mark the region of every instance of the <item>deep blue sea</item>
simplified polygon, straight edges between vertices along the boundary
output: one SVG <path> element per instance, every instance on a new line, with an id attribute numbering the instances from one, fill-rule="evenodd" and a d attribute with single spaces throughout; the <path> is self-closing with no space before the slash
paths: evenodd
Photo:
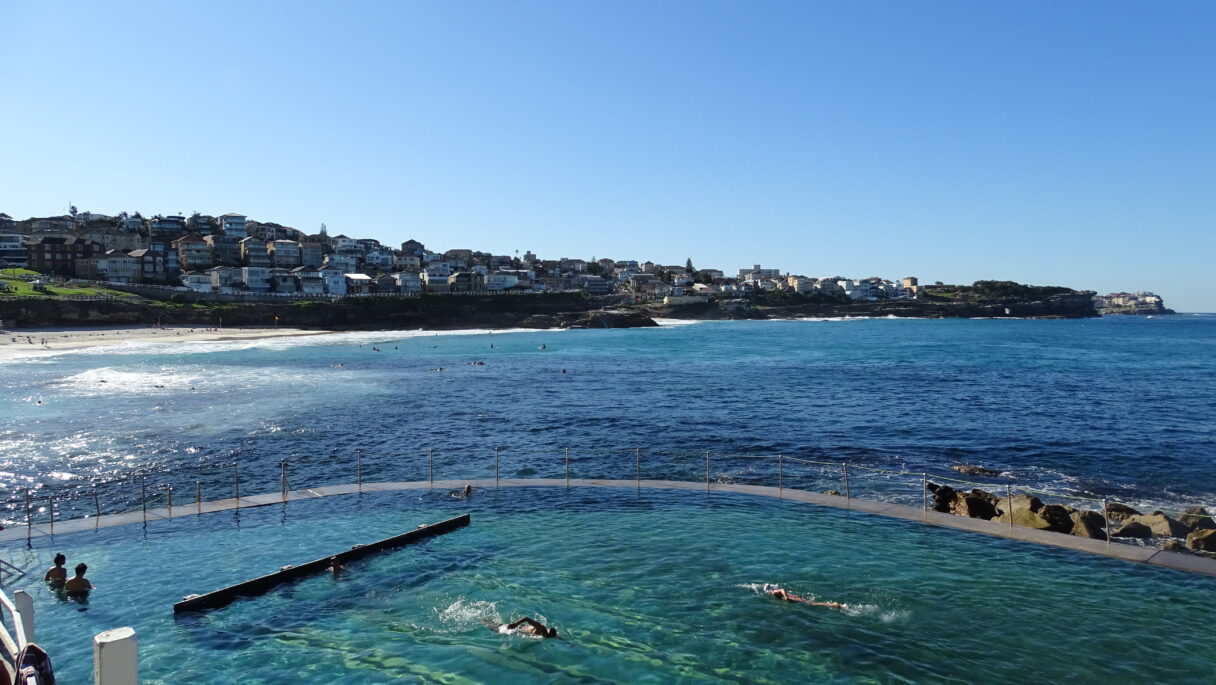
<path id="1" fill-rule="evenodd" d="M 1216 315 L 1078 320 L 947 320 L 869 319 L 690 323 L 647 329 L 445 333 L 367 332 L 253 341 L 131 345 L 56 353 L 41 352 L 0 362 L 0 477 L 6 522 L 25 521 L 25 489 L 33 488 L 35 516 L 47 517 L 45 497 L 56 496 L 57 517 L 138 507 L 141 472 L 151 499 L 173 484 L 178 503 L 194 500 L 196 480 L 205 500 L 230 496 L 238 478 L 243 494 L 278 491 L 282 459 L 292 488 L 365 480 L 493 477 L 497 446 L 502 477 L 562 476 L 568 447 L 575 477 L 651 477 L 705 477 L 705 451 L 711 452 L 713 479 L 774 483 L 776 462 L 723 457 L 748 454 L 851 464 L 853 495 L 920 502 L 920 479 L 886 474 L 885 470 L 948 475 L 953 464 L 977 464 L 1002 471 L 1016 486 L 1172 509 L 1216 502 Z M 839 468 L 785 463 L 787 485 L 841 489 Z"/>

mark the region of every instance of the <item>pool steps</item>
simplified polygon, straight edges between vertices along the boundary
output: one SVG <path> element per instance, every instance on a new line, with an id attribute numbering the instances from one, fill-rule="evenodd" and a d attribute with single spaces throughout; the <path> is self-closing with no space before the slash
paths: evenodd
<path id="1" fill-rule="evenodd" d="M 424 539 L 443 534 L 470 525 L 470 514 L 466 514 L 434 524 L 423 525 L 411 531 L 370 543 L 356 545 L 347 550 L 294 566 L 286 566 L 276 572 L 201 595 L 192 595 L 175 604 L 173 608 L 175 614 L 219 608 L 232 602 L 239 598 L 260 595 L 284 583 L 326 572 L 333 557 L 344 564 L 382 551 L 399 547 Z"/>
<path id="2" fill-rule="evenodd" d="M 388 482 L 334 485 L 239 497 L 173 506 L 172 513 L 165 507 L 85 518 L 56 521 L 54 533 L 61 534 L 208 513 L 277 504 L 285 502 L 358 493 L 460 488 L 467 484 L 482 488 L 509 487 L 589 487 L 667 489 L 752 495 L 795 501 L 900 519 L 1073 550 L 1164 568 L 1216 577 L 1216 559 L 1128 544 L 1091 539 L 977 519 L 890 503 L 769 486 L 660 480 L 566 479 L 489 479 Z M 32 526 L 15 526 L 0 532 L 0 543 L 52 535 L 49 524 L 37 524 Z"/>

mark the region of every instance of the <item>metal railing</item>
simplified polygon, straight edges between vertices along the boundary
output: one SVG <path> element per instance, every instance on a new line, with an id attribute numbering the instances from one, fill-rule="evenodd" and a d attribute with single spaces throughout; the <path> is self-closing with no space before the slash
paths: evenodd
<path id="1" fill-rule="evenodd" d="M 743 454 L 711 451 L 666 452 L 638 447 L 614 449 L 551 448 L 546 450 L 497 447 L 471 450 L 429 449 L 393 454 L 366 455 L 362 448 L 351 452 L 283 457 L 275 462 L 257 458 L 178 469 L 160 468 L 119 475 L 100 485 L 86 482 L 55 487 L 27 488 L 21 497 L 0 501 L 9 526 L 24 524 L 30 536 L 35 525 L 46 526 L 52 535 L 65 516 L 88 518 L 117 513 L 140 512 L 146 525 L 150 508 L 167 507 L 170 517 L 204 512 L 203 504 L 214 499 L 230 499 L 237 510 L 242 506 L 242 491 L 268 492 L 273 482 L 284 503 L 292 491 L 354 482 L 362 493 L 365 484 L 410 481 L 494 480 L 511 479 L 597 480 L 634 480 L 640 489 L 643 480 L 703 482 L 708 493 L 715 484 L 763 485 L 777 488 L 780 495 L 787 489 L 836 494 L 848 501 L 855 498 L 918 507 L 927 515 L 932 510 L 929 483 L 976 488 L 988 493 L 1009 512 L 1016 495 L 1036 496 L 1045 504 L 1067 504 L 1077 509 L 1092 505 L 1103 516 L 1106 541 L 1111 543 L 1110 506 L 1124 503 L 1115 499 L 1037 489 L 1003 477 L 973 479 L 872 466 L 849 461 L 822 461 L 781 454 Z M 1216 520 L 1212 515 L 1182 512 L 1172 518 Z M 185 498 L 173 498 L 176 491 L 191 493 Z M 1017 525 L 1009 514 L 1009 526 Z"/>

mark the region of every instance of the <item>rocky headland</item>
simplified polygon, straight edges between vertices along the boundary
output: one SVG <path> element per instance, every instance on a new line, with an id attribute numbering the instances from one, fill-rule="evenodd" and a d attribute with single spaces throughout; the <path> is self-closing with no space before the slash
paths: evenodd
<path id="1" fill-rule="evenodd" d="M 866 301 L 842 301 L 834 299 L 761 297 L 711 300 L 707 302 L 672 306 L 654 305 L 646 309 L 651 315 L 667 318 L 705 319 L 709 320 L 860 317 L 951 318 L 1090 318 L 1098 316 L 1092 300 L 1093 293 L 1088 291 L 1069 292 L 1038 296 L 980 297 L 927 297 L 920 299 Z"/>

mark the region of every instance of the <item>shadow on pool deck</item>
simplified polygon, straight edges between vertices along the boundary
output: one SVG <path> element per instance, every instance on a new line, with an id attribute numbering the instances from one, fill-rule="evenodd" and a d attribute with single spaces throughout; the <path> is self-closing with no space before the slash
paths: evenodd
<path id="1" fill-rule="evenodd" d="M 417 481 L 333 485 L 292 491 L 216 500 L 169 508 L 165 507 L 56 522 L 53 527 L 48 523 L 0 530 L 0 542 L 9 542 L 36 537 L 67 533 L 244 508 L 249 508 L 322 497 L 375 492 L 458 488 L 468 484 L 478 487 L 587 487 L 668 489 L 754 495 L 789 500 L 895 518 L 1063 548 L 1166 568 L 1216 577 L 1216 560 L 1203 557 L 1016 526 L 894 504 L 798 490 L 765 486 L 656 480 L 557 479 L 477 479 L 471 480 Z"/>

